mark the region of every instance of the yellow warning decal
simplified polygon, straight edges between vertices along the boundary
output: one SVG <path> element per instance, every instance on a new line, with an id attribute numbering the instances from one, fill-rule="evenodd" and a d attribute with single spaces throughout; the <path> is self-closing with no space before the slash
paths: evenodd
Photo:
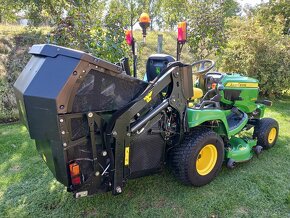
<path id="1" fill-rule="evenodd" d="M 45 162 L 47 162 L 46 156 L 43 154 L 42 153 L 42 157 Z"/>
<path id="2" fill-rule="evenodd" d="M 243 83 L 237 82 L 231 82 L 229 83 L 228 83 L 224 86 L 228 87 L 239 88 L 239 87 L 246 88 L 258 88 L 258 83 L 251 83 L 241 82 Z"/>
<path id="3" fill-rule="evenodd" d="M 150 91 L 144 98 L 144 99 L 148 104 L 152 99 L 152 97 L 153 91 Z"/>
<path id="4" fill-rule="evenodd" d="M 127 166 L 129 165 L 129 159 L 130 147 L 125 147 L 125 159 L 124 163 L 125 161 L 124 165 Z"/>

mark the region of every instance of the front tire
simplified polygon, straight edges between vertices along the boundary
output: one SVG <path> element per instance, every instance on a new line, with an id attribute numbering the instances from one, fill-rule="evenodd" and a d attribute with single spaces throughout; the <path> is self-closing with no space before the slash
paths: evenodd
<path id="1" fill-rule="evenodd" d="M 224 158 L 224 144 L 222 138 L 213 131 L 209 129 L 205 128 L 198 128 L 193 130 L 191 134 L 185 137 L 184 141 L 181 145 L 177 147 L 172 150 L 171 163 L 173 174 L 183 183 L 189 185 L 198 186 L 202 186 L 207 184 L 213 180 L 217 175 L 221 168 Z"/>
<path id="2" fill-rule="evenodd" d="M 277 121 L 271 118 L 263 118 L 259 120 L 257 124 L 254 128 L 253 138 L 257 138 L 257 144 L 261 146 L 265 149 L 268 149 L 274 146 L 277 140 L 279 131 L 279 126 Z"/>

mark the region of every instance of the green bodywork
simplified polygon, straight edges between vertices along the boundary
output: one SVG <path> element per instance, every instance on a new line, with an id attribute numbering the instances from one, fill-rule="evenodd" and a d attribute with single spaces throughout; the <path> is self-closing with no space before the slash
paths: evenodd
<path id="1" fill-rule="evenodd" d="M 247 85 L 251 86 L 252 85 L 258 84 L 258 80 L 240 75 L 241 74 L 229 74 L 231 75 L 226 75 L 222 78 L 221 82 L 222 84 L 225 88 L 225 90 L 221 92 L 222 97 L 221 102 L 226 104 L 235 106 L 241 110 L 246 113 L 250 113 L 256 110 L 257 106 L 256 102 L 259 92 L 259 88 L 257 87 L 246 87 Z M 228 91 L 240 91 L 240 94 L 241 100 L 232 101 L 225 98 L 225 92 Z M 231 83 L 239 84 L 242 86 L 238 87 L 231 87 L 227 86 Z"/>
<path id="2" fill-rule="evenodd" d="M 247 114 L 245 119 L 234 129 L 230 129 L 227 118 L 232 112 L 231 110 L 226 110 L 211 108 L 198 109 L 192 108 L 188 108 L 187 111 L 188 124 L 189 128 L 193 128 L 203 124 L 209 121 L 216 121 L 216 125 L 214 125 L 213 130 L 219 135 L 224 136 L 228 138 L 229 142 L 225 150 L 225 158 L 232 159 L 236 162 L 240 162 L 245 161 L 251 159 L 254 153 L 252 148 L 257 145 L 257 141 L 253 139 L 235 137 L 239 133 L 240 133 L 247 124 L 249 119 L 248 116 L 253 112 L 257 110 L 259 111 L 258 119 L 264 116 L 265 105 L 256 103 L 259 91 L 258 84 L 258 80 L 251 78 L 242 76 L 238 74 L 230 74 L 228 75 L 224 75 L 217 86 L 223 86 L 224 90 L 220 91 L 221 97 L 221 103 L 227 105 L 236 107 L 240 110 Z M 227 95 L 233 93 L 231 92 L 240 94 L 238 95 L 239 99 L 237 100 L 233 100 L 229 99 Z"/>
<path id="3" fill-rule="evenodd" d="M 235 129 L 231 130 L 230 129 L 226 117 L 232 112 L 229 110 L 209 109 L 201 109 L 203 110 L 198 109 L 188 108 L 187 111 L 188 122 L 189 128 L 192 128 L 198 126 L 207 121 L 211 121 L 214 120 L 219 121 L 219 127 L 215 128 L 215 131 L 220 135 L 225 135 L 230 138 L 231 136 L 235 135 L 240 132 L 247 123 L 248 119 L 245 119 L 243 123 Z"/>
<path id="4" fill-rule="evenodd" d="M 230 142 L 229 142 L 231 146 L 227 148 L 226 147 L 226 151 L 225 155 L 227 159 L 231 159 L 235 161 L 236 162 L 241 162 L 249 160 L 253 157 L 254 152 L 253 151 L 253 147 L 256 146 L 257 142 L 256 140 L 245 138 L 231 137 Z"/>

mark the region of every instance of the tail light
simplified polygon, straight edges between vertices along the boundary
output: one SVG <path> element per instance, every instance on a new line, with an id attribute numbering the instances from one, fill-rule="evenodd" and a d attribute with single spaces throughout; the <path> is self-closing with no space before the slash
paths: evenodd
<path id="1" fill-rule="evenodd" d="M 81 178 L 80 167 L 75 161 L 73 164 L 72 162 L 69 166 L 70 173 L 71 179 L 72 186 L 73 185 L 79 185 L 81 182 Z"/>
<path id="2" fill-rule="evenodd" d="M 132 45 L 133 41 L 132 30 L 127 30 L 126 29 L 125 34 L 126 41 L 128 45 Z"/>
<path id="3" fill-rule="evenodd" d="M 177 38 L 178 42 L 183 43 L 185 43 L 187 39 L 187 24 L 184 20 L 184 22 L 180 22 L 178 25 L 178 36 Z"/>

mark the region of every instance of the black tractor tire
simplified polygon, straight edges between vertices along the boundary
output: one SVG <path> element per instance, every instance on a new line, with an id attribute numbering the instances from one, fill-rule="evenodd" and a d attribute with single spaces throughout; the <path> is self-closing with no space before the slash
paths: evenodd
<path id="1" fill-rule="evenodd" d="M 255 139 L 256 137 L 257 141 L 257 145 L 259 145 L 263 147 L 264 149 L 268 149 L 274 146 L 277 140 L 279 131 L 279 126 L 277 121 L 271 118 L 263 118 L 259 120 L 258 121 L 257 125 L 254 128 L 253 138 Z M 276 133 L 274 137 L 270 137 L 270 134 L 273 130 L 274 128 Z"/>
<path id="2" fill-rule="evenodd" d="M 172 149 L 170 157 L 171 161 L 171 166 L 173 173 L 183 184 L 197 186 L 202 186 L 207 184 L 213 180 L 217 175 L 221 168 L 224 160 L 224 145 L 223 141 L 220 136 L 213 131 L 209 129 L 205 128 L 195 128 L 190 134 L 186 136 L 182 144 Z M 203 153 L 201 151 L 204 147 L 206 150 L 210 149 L 205 147 L 209 145 L 211 146 L 210 150 L 214 149 L 216 163 L 213 161 L 208 169 L 210 171 L 205 174 L 201 175 L 198 171 L 197 164 L 201 157 Z M 202 160 L 207 160 L 206 158 Z M 203 157 L 207 157 L 206 155 Z"/>

